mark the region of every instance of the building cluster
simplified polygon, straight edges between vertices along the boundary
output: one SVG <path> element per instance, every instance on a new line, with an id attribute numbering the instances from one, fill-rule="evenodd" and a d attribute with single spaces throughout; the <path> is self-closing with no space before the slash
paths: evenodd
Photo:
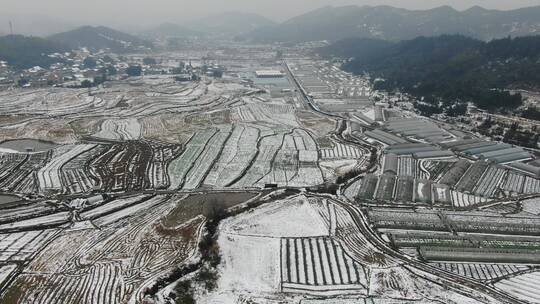
<path id="1" fill-rule="evenodd" d="M 83 49 L 67 53 L 56 53 L 48 56 L 58 59 L 59 63 L 54 63 L 48 68 L 37 66 L 31 68 L 15 71 L 8 66 L 6 62 L 0 62 L 0 89 L 16 86 L 29 88 L 30 87 L 60 86 L 65 87 L 77 87 L 100 84 L 107 80 L 121 80 L 131 76 L 129 68 L 134 66 L 140 68 L 140 72 L 135 76 L 144 75 L 169 75 L 178 81 L 190 81 L 196 79 L 204 73 L 214 76 L 218 70 L 223 71 L 220 67 L 209 66 L 204 72 L 202 66 L 197 67 L 178 61 L 176 65 L 171 65 L 169 61 L 150 58 L 143 55 L 121 56 L 114 53 L 99 51 L 101 52 L 93 53 L 83 48 Z"/>

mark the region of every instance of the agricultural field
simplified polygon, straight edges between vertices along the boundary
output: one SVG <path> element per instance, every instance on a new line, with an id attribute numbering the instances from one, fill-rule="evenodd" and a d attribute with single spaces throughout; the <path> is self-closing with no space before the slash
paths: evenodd
<path id="1" fill-rule="evenodd" d="M 220 79 L 203 73 L 189 81 L 177 81 L 168 73 L 115 80 L 91 89 L 65 88 L 14 88 L 0 93 L 0 303 L 82 303 L 95 304 L 176 303 L 180 296 L 190 296 L 198 303 L 361 303 L 368 304 L 399 303 L 516 303 L 515 298 L 535 303 L 540 297 L 537 287 L 540 247 L 540 178 L 511 166 L 449 153 L 454 145 L 479 141 L 464 132 L 449 133 L 445 124 L 419 117 L 414 112 L 389 109 L 365 76 L 347 74 L 333 63 L 307 57 L 305 50 L 283 45 L 286 59 L 276 60 L 274 48 L 242 46 L 237 48 L 194 50 L 155 55 L 170 67 L 189 57 L 190 67 L 198 74 L 202 65 L 219 65 L 224 74 Z M 281 78 L 259 79 L 254 72 L 271 68 L 281 71 Z M 430 129 L 425 133 L 415 127 L 416 121 Z M 142 55 L 126 54 L 133 61 Z"/>
<path id="2" fill-rule="evenodd" d="M 98 138 L 112 140 L 136 140 L 141 138 L 141 126 L 137 119 L 133 119 L 112 120 L 114 119 L 104 120 L 101 125 L 99 131 L 91 136 Z"/>
<path id="3" fill-rule="evenodd" d="M 179 151 L 178 146 L 170 145 L 166 145 L 145 141 L 128 141 L 123 143 L 108 145 L 104 152 L 89 160 L 87 164 L 90 176 L 95 182 L 97 187 L 106 192 L 115 191 L 119 191 L 142 190 L 152 188 L 166 188 L 169 183 L 169 177 L 167 169 L 168 165 Z"/>
<path id="4" fill-rule="evenodd" d="M 345 209 L 333 203 L 321 198 L 296 195 L 283 200 L 259 207 L 249 213 L 224 221 L 220 227 L 220 237 L 218 242 L 225 253 L 223 265 L 219 266 L 218 291 L 200 295 L 198 301 L 205 303 L 220 301 L 236 301 L 240 299 L 255 301 L 265 299 L 297 303 L 299 296 L 302 303 L 311 301 L 312 298 L 343 296 L 354 296 L 358 299 L 369 298 L 369 302 L 377 303 L 380 297 L 400 299 L 421 299 L 427 297 L 455 299 L 461 297 L 439 288 L 399 265 L 398 261 L 387 257 L 372 245 L 357 229 L 352 217 Z"/>
<path id="5" fill-rule="evenodd" d="M 331 149 L 321 149 L 320 151 L 322 159 L 350 159 L 348 158 L 356 159 L 361 158 L 363 154 L 361 149 L 353 146 L 341 144 L 342 143 L 338 143 Z"/>
<path id="6" fill-rule="evenodd" d="M 282 259 L 282 288 L 287 291 L 294 292 L 295 290 L 312 292 L 316 294 L 318 292 L 325 292 L 335 289 L 334 292 L 345 291 L 360 291 L 367 288 L 367 283 L 365 269 L 361 265 L 355 262 L 352 258 L 345 254 L 343 249 L 340 245 L 330 238 L 321 237 L 323 238 L 282 238 L 280 244 Z M 314 260 L 316 267 L 312 264 Z"/>
<path id="7" fill-rule="evenodd" d="M 81 221 L 75 223 L 72 229 L 23 232 L 18 234 L 2 235 L 2 244 L 9 243 L 8 250 L 3 252 L 3 261 L 31 261 L 1 297 L 4 303 L 24 303 L 31 299 L 42 301 L 64 303 L 118 303 L 128 301 L 139 301 L 143 296 L 144 289 L 162 273 L 176 264 L 188 258 L 196 252 L 196 241 L 203 219 L 194 215 L 192 221 L 175 222 L 173 227 L 166 228 L 160 224 L 160 219 L 182 202 L 182 198 L 162 196 L 147 196 L 115 201 L 79 214 Z M 85 224 L 91 220 L 91 225 Z"/>
<path id="8" fill-rule="evenodd" d="M 537 290 L 537 283 L 540 278 L 540 274 L 538 271 L 520 275 L 506 279 L 502 280 L 495 284 L 496 287 L 505 291 L 524 301 L 531 303 L 538 303 L 540 300 Z"/>
<path id="9" fill-rule="evenodd" d="M 434 265 L 446 271 L 450 271 L 460 275 L 476 279 L 487 283 L 491 282 L 495 282 L 510 276 L 516 276 L 522 273 L 528 272 L 534 267 L 526 265 L 516 265 L 494 264 L 485 264 L 463 263 L 434 263 Z"/>

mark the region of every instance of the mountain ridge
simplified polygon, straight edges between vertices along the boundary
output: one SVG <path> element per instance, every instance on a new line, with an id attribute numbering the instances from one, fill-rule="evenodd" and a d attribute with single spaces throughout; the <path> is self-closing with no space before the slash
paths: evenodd
<path id="1" fill-rule="evenodd" d="M 247 33 L 259 29 L 278 25 L 275 22 L 259 14 L 235 11 L 232 11 L 200 18 L 183 25 L 195 31 L 210 33 L 208 34 L 213 34 L 238 35 Z"/>
<path id="2" fill-rule="evenodd" d="M 91 49 L 110 49 L 116 52 L 124 52 L 136 49 L 142 47 L 152 47 L 151 43 L 132 35 L 104 26 L 93 26 L 85 25 L 77 28 L 73 30 L 59 33 L 46 37 L 49 40 L 57 42 L 68 46 L 74 49 L 82 47 L 87 47 Z"/>
<path id="3" fill-rule="evenodd" d="M 466 10 L 459 11 L 449 6 L 441 6 L 426 10 L 410 10 L 388 6 L 361 6 L 349 5 L 347 6 L 326 6 L 292 18 L 278 25 L 255 30 L 245 35 L 244 38 L 259 42 L 299 42 L 319 40 L 337 41 L 346 38 L 372 38 L 396 41 L 411 39 L 420 36 L 436 36 L 444 34 L 461 34 L 485 41 L 512 36 L 522 36 L 540 34 L 540 6 L 536 6 L 506 11 L 489 10 L 476 5 Z"/>

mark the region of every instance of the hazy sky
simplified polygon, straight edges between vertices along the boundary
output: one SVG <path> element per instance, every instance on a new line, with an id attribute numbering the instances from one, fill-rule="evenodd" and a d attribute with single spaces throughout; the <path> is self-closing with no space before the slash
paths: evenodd
<path id="1" fill-rule="evenodd" d="M 38 15 L 52 18 L 60 22 L 66 21 L 73 24 L 83 24 L 87 23 L 111 25 L 138 25 L 156 24 L 164 21 L 181 22 L 225 11 L 234 11 L 255 12 L 277 21 L 281 21 L 294 16 L 325 5 L 332 5 L 336 6 L 352 4 L 361 5 L 388 5 L 413 9 L 424 9 L 444 5 L 450 5 L 458 9 L 465 9 L 475 5 L 497 9 L 509 9 L 529 6 L 540 5 L 540 0 L 414 0 L 147 0 L 143 1 L 139 0 L 0 0 L 0 14 L 34 16 Z"/>

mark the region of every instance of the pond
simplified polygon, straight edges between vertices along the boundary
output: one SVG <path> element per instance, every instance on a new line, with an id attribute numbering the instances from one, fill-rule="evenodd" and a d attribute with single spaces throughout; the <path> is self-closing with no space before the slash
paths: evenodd
<path id="1" fill-rule="evenodd" d="M 177 206 L 166 216 L 162 220 L 163 225 L 166 227 L 175 227 L 199 215 L 205 215 L 205 213 L 210 212 L 215 208 L 229 208 L 242 203 L 258 195 L 258 192 L 224 192 L 222 193 L 218 193 L 198 194 L 192 195 L 183 200 L 177 202 Z"/>
<path id="2" fill-rule="evenodd" d="M 54 143 L 40 140 L 30 139 L 18 139 L 14 140 L 10 140 L 0 143 L 0 149 L 4 149 L 13 150 L 19 152 L 27 152 L 27 149 L 32 149 L 32 152 L 40 152 L 50 150 L 57 147 L 58 145 Z"/>

